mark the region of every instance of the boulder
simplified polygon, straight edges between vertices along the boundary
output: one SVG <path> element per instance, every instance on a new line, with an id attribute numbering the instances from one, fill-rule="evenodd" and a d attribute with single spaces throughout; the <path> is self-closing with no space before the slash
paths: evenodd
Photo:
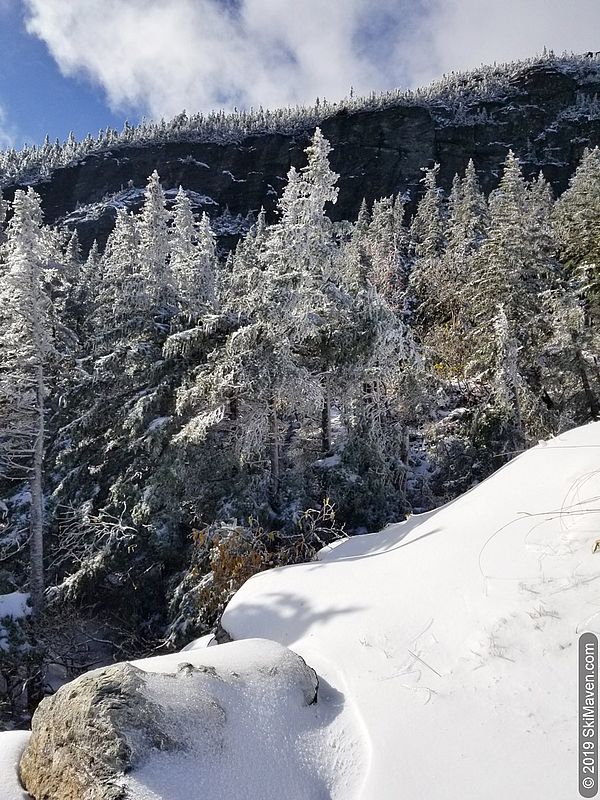
<path id="1" fill-rule="evenodd" d="M 23 785 L 36 800 L 124 800 L 129 796 L 123 784 L 124 775 L 141 763 L 153 752 L 184 749 L 187 742 L 177 740 L 176 721 L 168 718 L 163 707 L 152 699 L 149 689 L 149 676 L 142 670 L 128 663 L 123 663 L 90 672 L 62 687 L 52 696 L 43 700 L 33 716 L 31 738 L 20 763 L 20 775 Z M 223 729 L 224 714 L 215 702 L 207 698 L 203 710 L 205 723 L 209 719 L 213 730 Z M 181 674 L 162 677 L 166 680 L 176 681 Z"/>
<path id="2" fill-rule="evenodd" d="M 253 718 L 266 720 L 265 714 L 284 723 L 289 712 L 298 713 L 316 701 L 318 686 L 317 674 L 297 655 L 281 645 L 254 640 L 143 660 L 138 665 L 123 663 L 90 672 L 60 688 L 55 695 L 43 700 L 33 717 L 31 738 L 19 765 L 22 784 L 35 800 L 132 800 L 139 796 L 139 776 L 162 774 L 171 771 L 157 766 L 172 757 L 184 772 L 187 764 L 204 776 L 220 764 L 228 765 L 229 755 L 225 742 L 235 738 L 235 728 L 247 722 L 254 729 Z M 260 731 L 250 730 L 250 735 L 261 735 Z M 249 709 L 240 716 L 240 709 L 245 706 Z"/>

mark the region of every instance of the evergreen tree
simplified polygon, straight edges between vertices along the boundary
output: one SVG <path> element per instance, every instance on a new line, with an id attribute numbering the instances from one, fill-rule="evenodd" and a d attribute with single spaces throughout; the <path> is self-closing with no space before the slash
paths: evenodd
<path id="1" fill-rule="evenodd" d="M 531 189 L 524 180 L 518 160 L 511 151 L 507 157 L 499 187 L 489 198 L 490 219 L 488 237 L 477 253 L 477 278 L 472 287 L 469 301 L 472 308 L 478 308 L 472 335 L 474 357 L 473 366 L 493 374 L 498 370 L 498 347 L 501 353 L 509 352 L 516 362 L 513 366 L 513 374 L 520 376 L 519 382 L 513 381 L 509 393 L 518 407 L 519 431 L 528 430 L 535 436 L 539 430 L 538 426 L 544 414 L 539 395 L 541 377 L 537 355 L 551 338 L 551 324 L 540 298 L 551 271 L 551 247 L 542 234 L 546 227 L 547 191 L 542 181 Z"/>
<path id="2" fill-rule="evenodd" d="M 210 307 L 216 307 L 217 302 L 216 291 L 217 280 L 216 280 L 218 261 L 215 235 L 211 227 L 208 215 L 203 212 L 198 225 L 198 283 L 201 300 Z"/>
<path id="3" fill-rule="evenodd" d="M 44 248 L 40 199 L 31 187 L 27 192 L 17 190 L 13 203 L 13 214 L 7 229 L 6 262 L 1 284 L 0 327 L 3 344 L 0 371 L 0 403 L 2 410 L 2 433 L 0 439 L 0 456 L 3 476 L 16 480 L 28 479 L 30 489 L 30 591 L 34 616 L 40 615 L 44 604 L 44 508 L 43 479 L 47 404 L 51 386 L 52 365 L 57 355 L 54 334 L 56 323 L 44 273 L 48 255 Z"/>
<path id="4" fill-rule="evenodd" d="M 182 313 L 189 321 L 198 320 L 201 315 L 215 306 L 215 276 L 217 260 L 214 235 L 211 229 L 208 217 L 204 213 L 198 227 L 195 222 L 190 201 L 184 190 L 180 186 L 175 202 L 170 240 L 170 268 L 173 276 Z"/>
<path id="5" fill-rule="evenodd" d="M 437 176 L 439 172 L 439 165 L 435 164 L 433 168 L 426 170 L 422 182 L 424 186 L 424 194 L 418 205 L 410 230 L 413 265 L 410 276 L 410 303 L 416 315 L 416 320 L 424 333 L 435 320 L 440 270 L 440 260 L 444 244 L 444 210 L 441 191 L 437 185 Z"/>
<path id="6" fill-rule="evenodd" d="M 96 337 L 110 350 L 113 344 L 128 332 L 147 329 L 151 323 L 153 310 L 152 301 L 152 288 L 147 270 L 143 268 L 141 261 L 141 243 L 138 222 L 135 217 L 124 209 L 119 209 L 114 227 L 107 242 L 100 266 L 101 281 L 98 291 Z M 93 260 L 88 266 L 93 268 Z"/>
<path id="7" fill-rule="evenodd" d="M 557 202 L 553 214 L 555 230 L 562 262 L 573 272 L 579 273 L 579 279 L 586 288 L 585 293 L 587 321 L 597 326 L 600 316 L 600 146 L 592 149 L 586 149 L 579 165 L 571 179 L 568 188 Z"/>
<path id="8" fill-rule="evenodd" d="M 64 262 L 65 266 L 66 276 L 71 285 L 75 285 L 79 277 L 79 272 L 81 265 L 81 248 L 79 240 L 79 236 L 76 228 L 69 238 L 66 249 Z"/>
<path id="9" fill-rule="evenodd" d="M 4 240 L 4 236 L 3 227 L 6 219 L 6 215 L 8 208 L 8 204 L 3 198 L 0 190 L 0 246 Z"/>
<path id="10" fill-rule="evenodd" d="M 164 324 L 175 312 L 175 300 L 173 282 L 169 262 L 169 243 L 168 230 L 170 215 L 166 208 L 165 196 L 156 169 L 149 178 L 145 192 L 145 198 L 138 221 L 139 239 L 139 256 L 141 273 L 147 284 L 151 310 L 157 324 Z"/>
<path id="11" fill-rule="evenodd" d="M 379 293 L 394 310 L 400 312 L 403 306 L 407 274 L 409 236 L 403 225 L 404 207 L 403 199 L 399 196 L 395 198 L 385 198 L 374 202 L 371 219 L 366 236 L 368 253 L 370 264 L 370 278 Z"/>
<path id="12" fill-rule="evenodd" d="M 413 245 L 413 251 L 416 259 L 433 259 L 441 254 L 444 242 L 444 217 L 442 201 L 442 191 L 437 185 L 437 177 L 439 173 L 440 165 L 436 164 L 432 168 L 425 170 L 425 174 L 421 181 L 424 187 L 424 194 L 418 205 L 417 210 L 411 226 L 411 237 Z"/>

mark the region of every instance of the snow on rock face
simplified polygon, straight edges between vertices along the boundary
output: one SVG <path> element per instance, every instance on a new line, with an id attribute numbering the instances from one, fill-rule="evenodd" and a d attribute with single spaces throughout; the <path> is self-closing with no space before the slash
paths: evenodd
<path id="1" fill-rule="evenodd" d="M 592 552 L 600 531 L 600 422 L 561 435 L 517 458 L 479 486 L 447 506 L 385 529 L 380 533 L 354 537 L 322 554 L 319 562 L 265 572 L 249 580 L 235 596 L 224 613 L 223 625 L 235 639 L 254 636 L 273 638 L 304 656 L 333 687 L 342 692 L 361 720 L 371 759 L 347 797 L 383 800 L 507 800 L 563 800 L 576 795 L 576 730 L 577 640 L 582 631 L 600 632 L 600 554 Z"/>

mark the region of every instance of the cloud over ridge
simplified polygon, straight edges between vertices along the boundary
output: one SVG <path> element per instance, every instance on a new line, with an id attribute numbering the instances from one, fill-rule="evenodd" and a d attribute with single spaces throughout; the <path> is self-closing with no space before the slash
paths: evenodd
<path id="1" fill-rule="evenodd" d="M 333 100 L 346 96 L 352 85 L 357 93 L 402 86 L 406 88 L 427 82 L 445 71 L 530 55 L 546 46 L 561 50 L 592 50 L 600 48 L 595 32 L 600 29 L 600 3 L 594 0 L 505 0 L 255 0 L 77 0 L 26 0 L 28 31 L 43 40 L 65 76 L 85 76 L 105 90 L 110 106 L 158 117 L 175 115 L 184 108 L 191 112 L 219 107 L 277 106 L 312 102 L 318 95 Z"/>

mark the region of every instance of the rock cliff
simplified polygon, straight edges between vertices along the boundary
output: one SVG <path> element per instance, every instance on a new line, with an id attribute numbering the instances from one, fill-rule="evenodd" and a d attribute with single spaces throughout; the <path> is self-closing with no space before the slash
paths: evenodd
<path id="1" fill-rule="evenodd" d="M 458 109 L 443 102 L 417 104 L 401 103 L 392 107 L 354 112 L 342 111 L 324 120 L 320 126 L 333 147 L 332 166 L 340 175 L 338 204 L 330 211 L 334 219 L 354 219 L 363 197 L 370 201 L 394 193 L 408 191 L 414 200 L 418 195 L 422 168 L 440 162 L 440 184 L 448 190 L 455 173 L 463 171 L 469 159 L 473 158 L 484 188 L 489 191 L 496 185 L 500 167 L 510 147 L 518 154 L 528 175 L 542 170 L 558 194 L 563 191 L 585 147 L 600 144 L 600 113 L 594 110 L 600 90 L 600 76 L 562 69 L 558 63 L 534 64 L 506 84 L 507 88 L 492 98 L 482 90 L 481 100 Z M 47 222 L 78 228 L 84 248 L 96 237 L 102 244 L 110 231 L 119 205 L 136 208 L 141 204 L 143 187 L 149 174 L 156 168 L 166 189 L 176 190 L 180 184 L 191 192 L 196 209 L 208 212 L 223 244 L 231 244 L 248 226 L 254 213 L 263 205 L 271 214 L 290 166 L 303 166 L 303 150 L 312 130 L 291 135 L 275 134 L 251 136 L 240 142 L 227 144 L 192 141 L 177 141 L 113 147 L 110 151 L 95 153 L 72 165 L 55 170 L 50 178 L 35 185 L 42 198 Z M 8 186 L 3 193 L 10 199 L 16 187 Z"/>

